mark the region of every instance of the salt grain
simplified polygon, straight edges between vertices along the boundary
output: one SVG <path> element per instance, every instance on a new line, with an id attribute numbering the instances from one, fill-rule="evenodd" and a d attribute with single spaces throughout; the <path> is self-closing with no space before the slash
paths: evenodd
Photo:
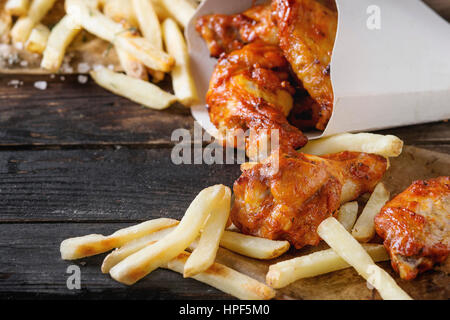
<path id="1" fill-rule="evenodd" d="M 45 81 L 38 81 L 34 83 L 34 87 L 40 90 L 46 90 L 47 88 L 47 82 Z"/>
<path id="2" fill-rule="evenodd" d="M 114 65 L 112 64 L 110 64 L 106 67 L 110 70 L 114 70 Z"/>
<path id="3" fill-rule="evenodd" d="M 22 83 L 22 82 L 18 80 L 11 80 L 6 84 L 9 86 L 13 86 L 11 87 L 18 88 Z"/>
<path id="4" fill-rule="evenodd" d="M 60 79 L 62 81 L 66 80 L 65 79 L 65 76 L 61 76 Z"/>
<path id="5" fill-rule="evenodd" d="M 83 75 L 79 75 L 78 78 L 78 82 L 82 84 L 83 84 L 87 83 L 88 79 L 88 77 Z"/>
<path id="6" fill-rule="evenodd" d="M 78 73 L 84 73 L 82 74 L 89 72 L 90 68 L 89 64 L 87 63 L 79 63 L 77 67 Z"/>
<path id="7" fill-rule="evenodd" d="M 28 61 L 24 60 L 23 59 L 20 63 L 20 66 L 23 67 L 27 67 L 28 65 Z"/>

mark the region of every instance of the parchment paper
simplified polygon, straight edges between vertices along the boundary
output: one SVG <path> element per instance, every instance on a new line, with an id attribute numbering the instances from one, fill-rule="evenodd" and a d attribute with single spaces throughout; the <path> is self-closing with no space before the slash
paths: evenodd
<path id="1" fill-rule="evenodd" d="M 369 289 L 364 279 L 358 275 L 354 269 L 349 268 L 316 277 L 299 280 L 282 289 L 277 289 L 277 299 L 338 299 L 342 300 L 351 299 L 381 299 L 376 290 Z M 450 175 L 450 155 L 430 151 L 414 147 L 406 146 L 400 157 L 391 159 L 391 166 L 385 176 L 384 181 L 390 191 L 392 197 L 406 189 L 414 180 L 432 178 L 445 175 Z M 415 280 L 409 281 L 401 280 L 391 267 L 389 262 L 377 263 L 392 275 L 397 283 L 409 294 L 415 299 L 450 299 L 450 258 L 445 263 L 439 266 L 435 270 L 426 272 L 418 276 Z M 265 277 L 269 266 L 274 263 L 328 248 L 326 244 L 322 241 L 318 247 L 307 247 L 300 250 L 292 250 L 275 260 L 261 261 L 245 257 L 231 252 L 221 248 L 216 261 L 227 265 L 260 281 L 265 282 Z M 364 199 L 360 199 L 360 212 L 364 204 Z M 382 243 L 381 239 L 377 238 L 370 242 Z"/>

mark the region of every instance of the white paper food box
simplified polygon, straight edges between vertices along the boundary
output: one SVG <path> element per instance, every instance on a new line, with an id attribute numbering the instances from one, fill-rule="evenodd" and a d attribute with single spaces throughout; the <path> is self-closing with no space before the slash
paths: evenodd
<path id="1" fill-rule="evenodd" d="M 419 0 L 336 0 L 338 11 L 338 27 L 331 65 L 331 77 L 334 93 L 334 107 L 332 116 L 324 132 L 306 132 L 310 139 L 343 132 L 366 131 L 450 119 L 450 24 Z M 196 17 L 212 13 L 231 14 L 241 12 L 251 7 L 253 0 L 206 0 L 198 9 L 186 30 L 193 72 L 201 101 L 192 108 L 193 117 L 214 137 L 218 131 L 210 121 L 205 104 L 205 96 L 217 59 L 211 58 L 205 42 L 195 30 Z"/>

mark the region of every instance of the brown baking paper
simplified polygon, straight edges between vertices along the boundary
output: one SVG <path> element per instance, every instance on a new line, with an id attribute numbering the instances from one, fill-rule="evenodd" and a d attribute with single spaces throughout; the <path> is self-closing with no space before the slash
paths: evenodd
<path id="1" fill-rule="evenodd" d="M 338 27 L 331 65 L 331 77 L 334 93 L 334 108 L 332 116 L 324 132 L 307 132 L 310 139 L 345 132 L 366 131 L 435 121 L 450 118 L 450 25 L 419 0 L 336 0 L 339 14 Z M 244 11 L 252 5 L 252 0 L 206 0 L 198 9 L 186 30 L 195 81 L 201 98 L 200 102 L 192 108 L 193 117 L 212 135 L 216 136 L 217 128 L 210 122 L 204 99 L 211 75 L 217 62 L 215 58 L 210 58 L 207 46 L 195 30 L 195 22 L 197 17 L 207 14 L 215 13 L 230 14 Z"/>
<path id="2" fill-rule="evenodd" d="M 276 290 L 278 299 L 324 299 L 328 300 L 335 299 L 339 300 L 382 299 L 376 291 L 369 288 L 365 280 L 352 268 L 342 270 L 315 277 L 302 279 L 295 282 L 284 288 Z M 389 190 L 392 197 L 406 189 L 414 180 L 431 178 L 450 175 L 450 155 L 430 151 L 414 147 L 406 146 L 401 156 L 397 158 L 390 158 L 391 166 L 383 180 Z M 414 299 L 450 299 L 450 258 L 447 261 L 432 271 L 427 271 L 411 281 L 402 280 L 392 269 L 389 262 L 378 263 L 382 268 L 392 275 L 396 282 Z M 217 261 L 248 275 L 260 281 L 265 282 L 265 277 L 270 265 L 281 261 L 311 253 L 318 250 L 329 249 L 323 241 L 316 247 L 306 247 L 299 250 L 292 249 L 276 260 L 263 261 L 245 257 L 231 252 L 225 249 L 220 249 L 217 257 Z M 364 200 L 360 199 L 360 211 L 364 206 Z M 382 243 L 381 239 L 373 239 L 372 243 Z"/>

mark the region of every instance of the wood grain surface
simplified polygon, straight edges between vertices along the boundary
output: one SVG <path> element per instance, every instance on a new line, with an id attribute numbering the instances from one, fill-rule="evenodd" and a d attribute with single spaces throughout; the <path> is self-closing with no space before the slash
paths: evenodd
<path id="1" fill-rule="evenodd" d="M 175 129 L 184 128 L 193 131 L 194 123 L 189 110 L 177 104 L 162 112 L 147 109 L 107 92 L 90 81 L 85 84 L 78 83 L 77 76 L 62 76 L 0 75 L 0 299 L 32 298 L 37 299 L 55 298 L 130 299 L 229 299 L 228 295 L 206 285 L 165 270 L 158 270 L 131 288 L 121 285 L 99 271 L 103 255 L 72 262 L 61 261 L 59 253 L 59 243 L 65 238 L 91 233 L 108 233 L 134 223 L 161 216 L 180 218 L 199 190 L 206 186 L 221 183 L 231 186 L 239 171 L 238 165 L 174 165 L 170 159 L 173 144 L 171 134 Z M 450 126 L 447 121 L 428 124 L 383 130 L 382 134 L 395 134 L 404 140 L 406 144 L 450 154 Z M 355 282 L 362 291 L 361 298 L 378 298 L 351 269 L 338 272 L 342 278 L 325 275 L 322 280 L 329 283 L 327 291 L 320 298 L 345 297 L 340 281 Z M 448 273 L 439 271 L 419 277 L 419 287 L 428 289 L 414 298 L 448 298 Z M 261 275 L 264 265 L 222 250 L 221 261 L 232 265 L 238 261 L 251 273 Z M 81 267 L 82 290 L 68 290 L 66 269 L 71 263 Z M 450 0 L 425 0 L 428 4 L 448 20 L 450 16 Z M 48 80 L 48 89 L 42 92 L 34 87 L 34 81 Z M 279 298 L 288 297 L 303 298 L 297 291 L 294 295 L 289 288 L 281 292 Z M 9 84 L 11 80 L 23 80 L 23 85 L 17 89 Z M 312 288 L 314 280 L 303 281 L 304 292 Z M 162 87 L 169 88 L 171 83 L 167 78 Z M 410 282 L 401 286 L 414 286 Z"/>

